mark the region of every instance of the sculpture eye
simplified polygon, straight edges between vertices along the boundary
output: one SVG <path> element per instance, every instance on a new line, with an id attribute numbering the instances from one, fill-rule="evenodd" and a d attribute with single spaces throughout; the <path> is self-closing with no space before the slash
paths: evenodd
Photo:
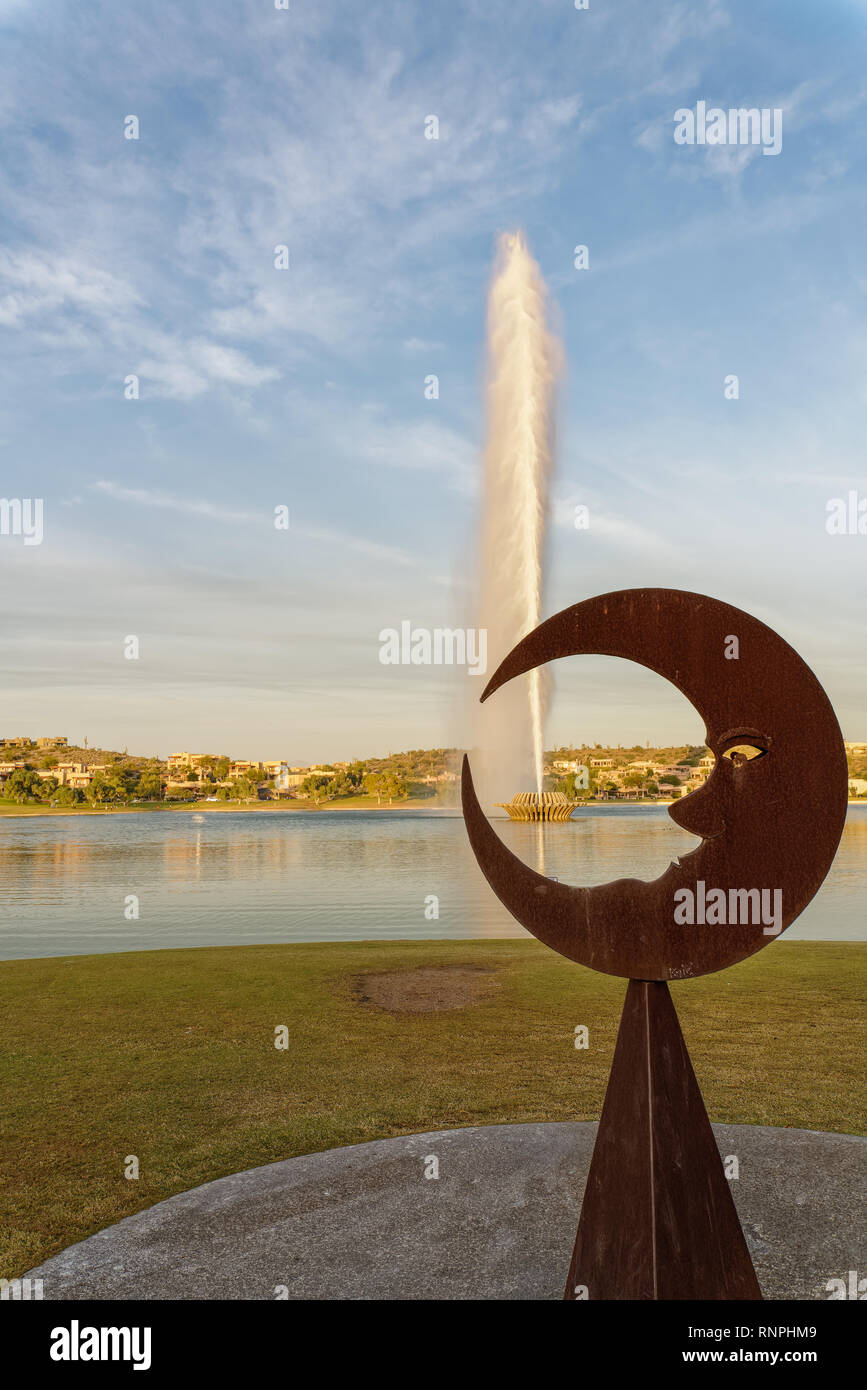
<path id="1" fill-rule="evenodd" d="M 749 741 L 743 741 L 731 745 L 723 751 L 722 756 L 739 766 L 766 756 L 767 748 L 761 743 Z"/>

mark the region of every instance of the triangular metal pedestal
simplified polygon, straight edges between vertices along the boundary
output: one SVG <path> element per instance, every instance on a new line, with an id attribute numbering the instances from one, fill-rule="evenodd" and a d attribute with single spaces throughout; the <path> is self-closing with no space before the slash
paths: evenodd
<path id="1" fill-rule="evenodd" d="M 565 1295 L 565 1299 L 642 1300 L 757 1300 L 762 1296 L 667 984 L 630 979 L 584 1199 Z"/>

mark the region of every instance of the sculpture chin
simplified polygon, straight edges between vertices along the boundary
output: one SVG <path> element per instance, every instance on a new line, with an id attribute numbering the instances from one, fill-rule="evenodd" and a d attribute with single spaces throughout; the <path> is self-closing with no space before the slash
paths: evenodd
<path id="1" fill-rule="evenodd" d="M 536 938 L 568 958 L 586 966 L 626 978 L 665 981 L 699 976 L 737 962 L 768 944 L 760 924 L 719 932 L 699 943 L 696 927 L 674 922 L 675 893 L 685 888 L 694 891 L 700 879 L 723 884 L 719 854 L 721 836 L 715 835 L 676 861 L 653 881 L 625 878 L 590 887 L 574 887 L 548 878 L 531 869 L 502 843 L 477 800 L 468 758 L 464 757 L 462 773 L 462 800 L 465 823 L 473 852 L 490 886 L 512 916 Z"/>
<path id="2" fill-rule="evenodd" d="M 694 864 L 686 865 L 685 861 L 694 859 L 694 857 L 702 853 L 706 845 L 707 841 L 703 840 L 696 848 L 686 851 L 681 855 L 672 860 L 670 867 L 673 869 L 682 869 L 687 868 L 691 871 L 697 866 Z"/>

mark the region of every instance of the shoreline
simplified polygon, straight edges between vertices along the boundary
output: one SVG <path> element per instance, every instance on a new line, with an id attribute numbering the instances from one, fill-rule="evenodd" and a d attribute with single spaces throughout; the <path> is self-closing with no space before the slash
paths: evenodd
<path id="1" fill-rule="evenodd" d="M 453 811 L 460 815 L 460 806 L 452 807 L 420 804 L 370 805 L 359 806 L 336 804 L 318 807 L 312 805 L 294 806 L 275 805 L 264 802 L 244 804 L 233 803 L 213 805 L 199 803 L 169 805 L 85 807 L 46 807 L 16 808 L 0 806 L 0 819 L 27 819 L 43 817 L 62 817 L 95 816 L 104 818 L 120 815 L 145 814 L 168 814 L 247 813 L 258 812 L 298 814 L 323 813 L 341 811 L 366 812 L 391 811 L 418 812 L 429 810 Z"/>
<path id="2" fill-rule="evenodd" d="M 210 814 L 266 812 L 276 814 L 322 814 L 338 812 L 396 812 L 422 814 L 433 811 L 462 815 L 460 804 L 453 805 L 403 802 L 385 805 L 330 804 L 318 807 L 308 804 L 302 806 L 260 803 L 210 805 L 200 802 L 186 804 L 171 805 L 84 807 L 0 807 L 0 819 L 29 819 L 43 817 L 108 816 L 151 813 L 166 814 Z M 599 807 L 620 804 L 644 808 L 655 806 L 671 806 L 673 802 L 666 800 L 621 802 L 589 802 L 584 809 L 594 810 Z M 506 821 L 510 818 L 505 815 L 489 819 Z"/>
<path id="3" fill-rule="evenodd" d="M 19 807 L 0 806 L 0 819 L 22 819 L 91 816 L 103 817 L 154 813 L 161 814 L 215 814 L 264 812 L 274 814 L 325 814 L 337 812 L 396 812 L 421 814 L 432 811 L 451 813 L 458 817 L 462 814 L 460 806 L 430 805 L 426 803 L 378 805 L 331 804 L 319 807 L 311 805 L 295 806 L 262 802 L 245 804 L 227 803 L 212 805 L 201 802 L 174 805 L 114 806 L 101 808 L 89 807 L 51 807 L 47 806 Z M 621 805 L 640 808 L 672 806 L 674 801 L 653 799 L 646 801 L 618 801 L 588 802 L 579 812 L 594 811 L 602 807 Z M 847 799 L 847 806 L 867 806 L 867 798 L 851 799 Z M 508 816 L 488 818 L 506 821 Z"/>

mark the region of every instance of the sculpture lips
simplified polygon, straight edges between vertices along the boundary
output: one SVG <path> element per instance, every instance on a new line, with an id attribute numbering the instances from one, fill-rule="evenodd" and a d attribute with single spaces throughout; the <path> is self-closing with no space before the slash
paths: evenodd
<path id="1" fill-rule="evenodd" d="M 572 960 L 611 974 L 653 981 L 696 976 L 729 966 L 772 941 L 760 920 L 713 925 L 677 924 L 674 893 L 703 884 L 726 893 L 783 888 L 782 930 L 791 924 L 818 890 L 834 857 L 846 816 L 848 779 L 844 745 L 834 712 L 819 682 L 794 649 L 763 623 L 728 604 L 683 590 L 618 590 L 577 604 L 548 619 L 515 646 L 493 674 L 481 698 L 485 700 L 509 680 L 551 660 L 575 654 L 602 654 L 633 660 L 671 681 L 692 703 L 706 724 L 706 740 L 718 762 L 702 788 L 668 808 L 673 820 L 703 840 L 652 882 L 626 878 L 591 888 L 571 887 L 536 874 L 502 844 L 479 805 L 467 757 L 462 770 L 462 804 L 470 842 L 483 873 L 507 909 L 535 936 Z M 736 740 L 760 739 L 765 755 L 740 765 L 723 756 Z M 738 656 L 725 656 L 736 636 Z"/>

